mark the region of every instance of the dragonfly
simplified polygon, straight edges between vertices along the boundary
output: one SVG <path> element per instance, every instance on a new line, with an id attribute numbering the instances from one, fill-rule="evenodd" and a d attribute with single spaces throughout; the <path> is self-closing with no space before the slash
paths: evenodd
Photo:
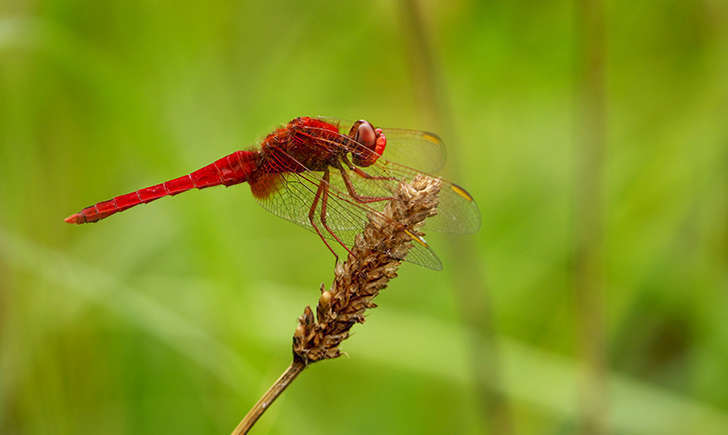
<path id="1" fill-rule="evenodd" d="M 228 187 L 247 182 L 253 195 L 264 208 L 275 215 L 315 232 L 338 261 L 338 253 L 331 245 L 339 245 L 349 252 L 355 237 L 373 217 L 395 228 L 402 226 L 381 212 L 392 196 L 393 189 L 421 174 L 440 179 L 441 185 L 437 215 L 428 219 L 426 228 L 437 231 L 455 233 L 474 233 L 479 229 L 481 220 L 479 210 L 472 196 L 462 187 L 432 174 L 441 168 L 445 159 L 445 148 L 440 136 L 430 132 L 404 129 L 376 128 L 365 119 L 352 122 L 320 117 L 297 117 L 265 137 L 258 147 L 234 152 L 186 175 L 95 204 L 67 217 L 65 223 L 82 224 L 96 222 L 133 207 L 190 190 L 222 185 Z M 437 270 L 442 269 L 442 263 L 430 245 L 416 229 L 403 229 L 412 239 L 412 246 L 405 258 L 399 259 Z"/>

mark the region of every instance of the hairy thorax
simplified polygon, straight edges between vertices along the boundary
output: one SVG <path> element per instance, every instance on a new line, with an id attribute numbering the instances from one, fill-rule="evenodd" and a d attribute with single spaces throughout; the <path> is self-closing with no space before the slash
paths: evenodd
<path id="1" fill-rule="evenodd" d="M 317 119 L 307 118 L 296 118 L 286 126 L 278 129 L 266 137 L 261 147 L 261 152 L 264 163 L 264 169 L 270 173 L 297 172 L 302 172 L 306 170 L 321 171 L 332 165 L 336 165 L 341 156 L 346 152 L 340 141 L 337 127 L 333 125 Z"/>
<path id="2" fill-rule="evenodd" d="M 259 164 L 257 169 L 248 180 L 251 190 L 256 198 L 265 198 L 275 192 L 282 187 L 282 176 L 287 173 L 301 173 L 307 171 L 323 171 L 332 166 L 338 166 L 341 158 L 346 152 L 345 148 L 341 145 L 337 126 L 312 118 L 296 118 L 287 125 L 276 130 L 267 136 L 262 143 L 259 153 Z"/>

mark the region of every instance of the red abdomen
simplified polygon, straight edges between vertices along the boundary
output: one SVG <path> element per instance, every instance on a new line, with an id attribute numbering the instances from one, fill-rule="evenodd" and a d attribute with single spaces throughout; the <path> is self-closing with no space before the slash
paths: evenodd
<path id="1" fill-rule="evenodd" d="M 248 181 L 250 176 L 258 166 L 259 151 L 237 151 L 187 175 L 159 184 L 116 197 L 110 200 L 101 202 L 86 208 L 66 218 L 65 222 L 78 224 L 94 222 L 137 205 L 150 202 L 165 196 L 175 195 L 194 188 L 201 189 L 218 185 L 228 186 Z"/>

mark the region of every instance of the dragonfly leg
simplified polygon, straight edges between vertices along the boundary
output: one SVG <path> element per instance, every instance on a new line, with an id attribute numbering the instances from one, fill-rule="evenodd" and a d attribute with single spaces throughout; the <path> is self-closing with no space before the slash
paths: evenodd
<path id="1" fill-rule="evenodd" d="M 363 178 L 367 179 L 393 181 L 397 179 L 395 177 L 377 176 L 373 176 L 369 174 L 363 170 L 355 166 L 352 169 L 355 173 Z"/>
<path id="2" fill-rule="evenodd" d="M 338 235 L 330 229 L 327 223 L 327 205 L 329 194 L 329 169 L 327 168 L 324 172 L 323 180 L 324 180 L 323 186 L 321 211 L 320 216 L 321 223 L 324 227 L 335 239 L 352 257 L 356 257 L 343 241 L 338 237 Z"/>
<path id="3" fill-rule="evenodd" d="M 320 183 L 317 190 L 312 204 L 309 210 L 308 217 L 310 223 L 313 228 L 327 247 L 332 253 L 335 257 L 338 263 L 338 256 L 327 241 L 314 222 L 314 218 L 316 209 L 319 199 L 320 199 L 325 185 L 326 190 L 328 191 L 328 182 L 326 183 Z M 322 205 L 324 200 L 326 202 L 326 197 L 323 198 Z"/>
<path id="4" fill-rule="evenodd" d="M 365 179 L 380 180 L 392 181 L 397 179 L 394 177 L 378 176 L 374 176 L 357 167 L 350 162 L 346 156 L 343 156 L 342 161 L 353 171 L 358 175 Z"/>
<path id="5" fill-rule="evenodd" d="M 392 197 L 383 197 L 363 196 L 358 194 L 355 189 L 349 177 L 347 172 L 343 168 L 339 167 L 339 171 L 340 171 L 347 190 L 350 196 L 355 200 L 360 203 L 371 203 L 376 202 L 387 201 L 393 199 Z"/>

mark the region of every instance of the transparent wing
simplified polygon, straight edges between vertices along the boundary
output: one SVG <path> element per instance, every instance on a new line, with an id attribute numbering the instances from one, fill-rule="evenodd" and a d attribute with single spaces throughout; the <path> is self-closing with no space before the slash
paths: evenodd
<path id="1" fill-rule="evenodd" d="M 472 196 L 462 187 L 443 178 L 428 174 L 423 174 L 440 180 L 441 184 L 438 211 L 437 215 L 427 220 L 425 228 L 439 232 L 469 234 L 477 232 L 481 225 L 481 217 L 479 209 Z M 423 173 L 419 171 L 388 160 L 380 159 L 373 166 L 362 169 L 373 175 L 388 176 L 403 182 L 410 182 L 415 176 Z"/>
<path id="2" fill-rule="evenodd" d="M 273 191 L 265 197 L 257 198 L 260 205 L 270 213 L 314 231 L 309 218 L 309 214 L 314 203 L 318 187 L 309 177 L 291 173 L 273 175 L 278 179 L 274 181 L 277 185 Z M 355 231 L 363 227 L 366 216 L 350 213 L 343 213 L 340 207 L 329 207 L 327 209 L 327 222 L 330 228 L 336 230 Z M 320 198 L 319 205 L 314 209 L 313 220 L 320 226 Z"/>
<path id="3" fill-rule="evenodd" d="M 430 173 L 440 170 L 444 165 L 446 158 L 446 153 L 444 144 L 441 138 L 434 133 L 423 131 L 389 128 L 383 128 L 383 132 L 387 139 L 387 145 L 382 157 L 388 160 L 402 163 L 422 171 Z"/>

